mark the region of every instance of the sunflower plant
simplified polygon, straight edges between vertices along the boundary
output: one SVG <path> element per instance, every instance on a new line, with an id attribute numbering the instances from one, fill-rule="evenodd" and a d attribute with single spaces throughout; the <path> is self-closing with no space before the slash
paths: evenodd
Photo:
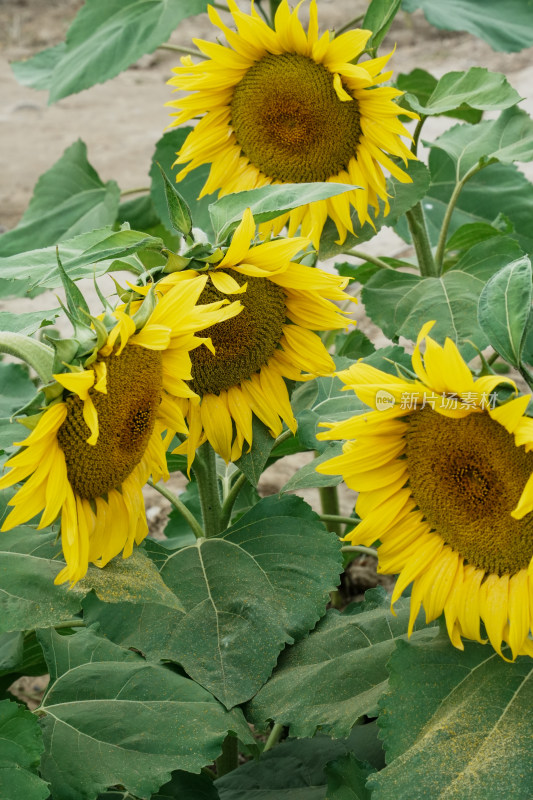
<path id="1" fill-rule="evenodd" d="M 505 75 L 477 66 L 436 77 L 424 68 L 406 71 L 394 35 L 403 18 L 420 7 L 434 26 L 468 31 L 499 50 L 516 51 L 532 45 L 533 12 L 518 0 L 502 5 L 464 0 L 445 16 L 438 0 L 401 0 L 371 0 L 358 16 L 331 30 L 324 0 L 243 2 L 86 0 L 62 43 L 12 67 L 21 83 L 49 91 L 51 103 L 110 79 L 156 47 L 172 51 L 177 61 L 168 76 L 169 127 L 154 146 L 146 190 L 101 181 L 80 139 L 39 179 L 21 223 L 0 236 L 0 371 L 2 382 L 0 429 L 0 795 L 3 800 L 217 800 L 299 798 L 303 800 L 521 799 L 531 797 L 533 636 L 533 441 L 532 184 L 515 164 L 533 161 L 533 123 Z M 48 674 L 51 680 L 32 711 L 20 701 L 17 678 Z M 202 36 L 185 43 L 178 25 L 200 13 Z M 400 236 L 394 255 L 382 244 L 384 227 Z M 58 291 L 57 308 L 43 311 L 42 292 Z M 158 501 L 169 504 L 162 528 L 154 524 Z M 32 295 L 33 310 L 18 314 L 17 301 Z"/>

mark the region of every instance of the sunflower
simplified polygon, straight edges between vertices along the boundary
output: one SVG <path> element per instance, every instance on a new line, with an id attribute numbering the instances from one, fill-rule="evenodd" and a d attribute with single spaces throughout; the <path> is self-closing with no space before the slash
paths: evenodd
<path id="1" fill-rule="evenodd" d="M 191 353 L 192 369 L 191 390 L 202 398 L 199 404 L 185 397 L 177 401 L 188 423 L 188 437 L 176 452 L 187 453 L 189 466 L 193 463 L 196 449 L 207 439 L 227 463 L 240 458 L 245 441 L 252 446 L 252 421 L 254 414 L 266 425 L 274 438 L 282 432 L 283 422 L 294 432 L 296 424 L 284 378 L 299 381 L 334 372 L 335 365 L 316 331 L 347 328 L 347 316 L 332 301 L 357 302 L 343 291 L 349 280 L 292 261 L 296 254 L 308 247 L 309 241 L 303 238 L 279 239 L 254 245 L 255 223 L 249 208 L 238 227 L 226 252 L 208 271 L 208 280 L 198 302 L 207 303 L 224 299 L 240 300 L 244 310 L 235 317 L 209 327 L 205 332 L 212 340 L 214 352 L 203 344 Z M 156 291 L 163 293 L 198 273 L 192 269 L 169 274 L 156 284 Z"/>
<path id="2" fill-rule="evenodd" d="M 489 375 L 475 380 L 452 340 L 446 339 L 443 348 L 427 335 L 434 322 L 423 326 L 412 358 L 417 380 L 404 379 L 359 362 L 339 374 L 347 388 L 351 388 L 364 403 L 377 410 L 337 423 L 327 424 L 331 431 L 319 435 L 321 439 L 348 439 L 341 455 L 319 466 L 320 473 L 342 474 L 349 487 L 360 492 L 356 507 L 362 521 L 344 538 L 355 544 L 369 545 L 379 539 L 379 572 L 399 575 L 392 597 L 393 604 L 412 582 L 409 634 L 422 603 L 429 623 L 443 612 L 452 644 L 462 650 L 461 636 L 482 642 L 481 620 L 493 648 L 502 655 L 502 641 L 509 644 L 514 659 L 519 654 L 533 655 L 533 642 L 530 636 L 533 616 L 533 419 L 524 416 L 530 396 L 518 396 L 496 407 L 494 390 L 503 378 Z M 426 348 L 423 360 L 419 348 L 425 338 Z"/>
<path id="3" fill-rule="evenodd" d="M 42 512 L 39 528 L 47 527 L 61 514 L 61 540 L 66 566 L 56 577 L 56 583 L 74 583 L 84 577 L 90 561 L 102 567 L 122 550 L 124 558 L 131 554 L 134 541 L 139 544 L 147 534 L 142 488 L 151 474 L 154 481 L 167 477 L 166 449 L 175 432 L 185 433 L 187 429 L 177 401 L 183 398 L 192 401 L 195 395 L 188 383 L 191 377 L 190 353 L 207 340 L 195 337 L 195 332 L 239 312 L 239 304 L 223 302 L 196 306 L 207 280 L 203 275 L 179 284 L 157 303 L 140 329 L 130 314 L 120 308 L 111 314 L 113 325 L 90 367 L 72 366 L 73 371 L 53 375 L 60 397 L 43 411 L 34 429 L 24 441 L 18 443 L 23 449 L 5 463 L 11 469 L 0 481 L 0 489 L 28 479 L 8 503 L 14 507 L 2 526 L 2 532 L 26 522 Z"/>
<path id="4" fill-rule="evenodd" d="M 291 13 L 287 0 L 281 1 L 276 12 L 274 30 L 264 23 L 252 5 L 250 15 L 240 11 L 234 0 L 227 0 L 237 31 L 227 28 L 213 7 L 208 7 L 211 22 L 225 34 L 227 45 L 198 40 L 193 40 L 208 60 L 195 64 L 186 56 L 168 83 L 190 94 L 167 104 L 178 109 L 173 125 L 179 125 L 200 115 L 205 115 L 186 139 L 175 163 L 188 165 L 177 174 L 178 182 L 199 165 L 211 163 L 211 170 L 200 196 L 219 190 L 219 196 L 271 184 L 321 182 L 352 184 L 360 187 L 327 200 L 308 203 L 260 227 L 262 233 L 272 230 L 277 234 L 288 221 L 289 237 L 301 226 L 302 235 L 311 238 L 316 249 L 328 215 L 337 227 L 340 244 L 353 231 L 350 208 L 355 207 L 361 225 L 374 224 L 368 208 L 379 214 L 379 198 L 384 202 L 384 214 L 389 213 L 384 168 L 402 183 L 412 180 L 389 156 L 407 160 L 415 157 L 399 137 L 410 135 L 398 118 L 400 114 L 418 118 L 414 113 L 401 109 L 394 101 L 403 92 L 381 84 L 389 79 L 392 72 L 382 72 L 391 54 L 355 64 L 373 32 L 359 29 L 333 37 L 328 30 L 319 37 L 316 1 L 312 0 L 307 34 L 298 19 L 298 8 Z"/>

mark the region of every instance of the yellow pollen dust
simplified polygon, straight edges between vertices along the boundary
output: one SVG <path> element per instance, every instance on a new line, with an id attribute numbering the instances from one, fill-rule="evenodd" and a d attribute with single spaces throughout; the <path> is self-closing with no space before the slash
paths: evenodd
<path id="1" fill-rule="evenodd" d="M 191 386 L 200 396 L 219 393 L 241 383 L 267 364 L 278 345 L 282 336 L 286 312 L 284 290 L 266 278 L 258 278 L 245 276 L 229 268 L 226 272 L 240 285 L 247 283 L 246 293 L 232 295 L 225 295 L 218 291 L 209 280 L 198 300 L 198 304 L 207 304 L 221 299 L 240 300 L 244 309 L 234 318 L 216 324 L 205 330 L 202 335 L 211 337 L 215 350 L 214 356 L 204 344 L 191 352 L 192 376 Z"/>
<path id="2" fill-rule="evenodd" d="M 533 512 L 516 521 L 510 514 L 517 504 L 526 482 L 533 471 L 533 454 L 515 445 L 514 437 L 485 412 L 473 413 L 462 419 L 449 418 L 426 408 L 409 416 L 406 437 L 406 455 L 411 493 L 426 520 L 445 542 L 462 555 L 468 563 L 491 574 L 513 574 L 529 566 L 533 553 Z"/>
<path id="3" fill-rule="evenodd" d="M 234 90 L 231 106 L 231 123 L 238 143 L 243 153 L 253 165 L 272 180 L 297 183 L 323 181 L 347 169 L 350 159 L 355 156 L 360 136 L 360 121 L 357 100 L 340 101 L 333 86 L 334 75 L 324 66 L 305 56 L 292 53 L 278 55 L 266 55 L 249 69 Z"/>
<path id="4" fill-rule="evenodd" d="M 83 402 L 75 395 L 67 396 L 68 415 L 57 434 L 58 442 L 65 455 L 68 479 L 75 493 L 82 498 L 91 499 L 103 496 L 112 489 L 118 489 L 142 459 L 153 431 L 156 417 L 161 400 L 162 384 L 162 361 L 160 352 L 133 345 L 127 345 L 119 356 L 113 354 L 100 360 L 107 364 L 107 395 L 91 389 L 90 394 L 98 414 L 99 432 L 98 440 L 94 446 L 85 442 L 91 433 L 83 418 Z"/>

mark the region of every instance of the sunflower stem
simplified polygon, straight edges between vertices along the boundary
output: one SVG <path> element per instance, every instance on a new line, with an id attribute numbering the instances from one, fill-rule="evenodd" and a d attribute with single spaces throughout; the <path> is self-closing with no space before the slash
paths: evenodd
<path id="1" fill-rule="evenodd" d="M 378 257 L 365 253 L 361 251 L 357 248 L 352 248 L 349 250 L 345 251 L 345 255 L 351 255 L 373 264 L 380 268 L 395 271 L 394 267 L 392 267 L 384 261 Z"/>
<path id="2" fill-rule="evenodd" d="M 341 524 L 338 520 L 340 511 L 337 488 L 336 486 L 319 487 L 319 493 L 323 517 L 330 518 L 324 520 L 326 527 L 329 531 L 333 532 L 340 536 L 341 534 Z"/>
<path id="3" fill-rule="evenodd" d="M 204 537 L 210 538 L 218 535 L 222 531 L 221 517 L 222 513 L 216 468 L 215 452 L 209 442 L 205 442 L 199 449 L 201 460 L 195 459 L 192 468 L 198 482 L 199 493 L 203 519 Z"/>
<path id="4" fill-rule="evenodd" d="M 166 43 L 158 46 L 157 50 L 158 49 L 166 50 L 196 56 L 203 59 L 207 59 L 198 49 L 190 48 L 182 46 Z"/>
<path id="5" fill-rule="evenodd" d="M 457 181 L 447 206 L 440 233 L 435 254 L 435 260 L 439 275 L 442 270 L 445 249 L 448 232 L 452 216 L 459 196 L 465 184 L 478 172 L 486 165 L 477 163 L 466 172 L 462 179 Z"/>
<path id="6" fill-rule="evenodd" d="M 238 764 L 238 739 L 232 735 L 228 735 L 224 741 L 222 747 L 222 754 L 216 759 L 217 777 L 219 778 L 227 774 L 237 768 Z"/>
<path id="7" fill-rule="evenodd" d="M 378 558 L 378 552 L 376 549 L 360 545 L 347 545 L 341 547 L 341 552 L 358 552 Z"/>
<path id="8" fill-rule="evenodd" d="M 331 522 L 335 522 L 341 525 L 347 525 L 353 528 L 359 520 L 355 518 L 340 515 L 330 514 L 319 514 L 320 518 L 324 523 Z"/>
<path id="9" fill-rule="evenodd" d="M 279 723 L 275 723 L 272 727 L 264 747 L 263 753 L 271 749 L 278 743 L 283 731 L 284 726 Z"/>
<path id="10" fill-rule="evenodd" d="M 204 538 L 204 532 L 202 527 L 191 512 L 175 494 L 165 487 L 159 484 L 155 484 L 152 479 L 148 479 L 147 483 L 169 501 L 172 505 L 183 517 L 189 525 L 197 538 Z"/>
<path id="11" fill-rule="evenodd" d="M 86 627 L 86 623 L 83 619 L 77 618 L 73 618 L 75 619 L 66 620 L 58 623 L 53 626 L 55 630 L 65 629 L 77 627 Z"/>
<path id="12" fill-rule="evenodd" d="M 150 192 L 150 187 L 144 186 L 142 187 L 138 187 L 121 191 L 120 197 L 123 197 L 135 194 L 146 193 Z"/>
<path id="13" fill-rule="evenodd" d="M 247 481 L 246 475 L 242 472 L 234 482 L 227 495 L 222 505 L 220 518 L 221 530 L 225 530 L 228 526 L 234 505 L 241 490 Z"/>
<path id="14" fill-rule="evenodd" d="M 527 368 L 524 364 L 520 364 L 519 371 L 522 376 L 530 388 L 533 389 L 533 375 Z"/>
<path id="15" fill-rule="evenodd" d="M 427 277 L 438 277 L 440 272 L 434 260 L 431 247 L 423 208 L 420 202 L 406 212 L 406 217 L 418 260 L 419 269 L 422 276 Z"/>
<path id="16" fill-rule="evenodd" d="M 413 138 L 411 146 L 411 151 L 416 157 L 417 153 L 419 140 L 422 128 L 427 118 L 425 115 L 421 115 L 417 123 L 413 134 Z"/>

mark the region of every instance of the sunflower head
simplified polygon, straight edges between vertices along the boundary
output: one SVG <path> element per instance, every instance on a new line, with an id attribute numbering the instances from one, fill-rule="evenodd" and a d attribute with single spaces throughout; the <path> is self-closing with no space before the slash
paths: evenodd
<path id="1" fill-rule="evenodd" d="M 202 195 L 218 190 L 221 195 L 276 183 L 338 182 L 361 187 L 327 200 L 310 203 L 261 226 L 262 232 L 279 231 L 288 222 L 290 236 L 299 228 L 318 247 L 322 229 L 328 216 L 335 222 L 341 244 L 352 229 L 351 210 L 355 208 L 361 225 L 374 223 L 369 208 L 377 215 L 382 199 L 385 213 L 389 212 L 384 170 L 404 183 L 411 180 L 390 156 L 406 161 L 414 157 L 400 137 L 410 135 L 399 120 L 399 113 L 416 118 L 416 114 L 400 109 L 394 101 L 402 92 L 382 85 L 393 73 L 382 71 L 390 56 L 356 62 L 363 53 L 372 31 L 356 29 L 335 37 L 328 31 L 319 34 L 316 0 L 310 3 L 310 21 L 306 31 L 298 19 L 298 7 L 292 13 L 286 0 L 278 5 L 273 30 L 264 22 L 252 5 L 250 15 L 239 10 L 234 0 L 227 0 L 236 30 L 226 27 L 214 7 L 209 7 L 210 20 L 225 34 L 226 44 L 194 40 L 207 59 L 195 65 L 187 56 L 169 83 L 188 95 L 167 104 L 176 108 L 174 126 L 202 116 L 179 152 L 176 164 L 187 165 L 176 175 L 179 181 L 200 164 L 212 164 Z"/>
<path id="2" fill-rule="evenodd" d="M 296 427 L 285 379 L 300 381 L 333 372 L 335 365 L 316 331 L 346 328 L 349 318 L 335 303 L 355 302 L 344 290 L 348 280 L 302 264 L 297 260 L 309 248 L 309 240 L 299 237 L 255 243 L 255 224 L 251 211 L 247 210 L 229 245 L 203 272 L 206 282 L 198 303 L 240 301 L 243 311 L 232 318 L 215 324 L 206 330 L 215 348 L 200 345 L 191 355 L 192 365 L 190 389 L 201 397 L 200 404 L 185 398 L 179 402 L 189 427 L 187 440 L 178 450 L 187 453 L 191 465 L 198 446 L 207 439 L 227 462 L 239 458 L 245 442 L 252 447 L 252 417 L 258 417 L 276 437 L 281 433 L 284 421 L 293 432 Z M 165 292 L 199 274 L 197 270 L 188 269 L 172 273 L 157 283 L 157 291 Z"/>
<path id="3" fill-rule="evenodd" d="M 451 642 L 461 648 L 461 636 L 483 642 L 481 622 L 493 647 L 502 655 L 502 642 L 510 645 L 513 658 L 524 653 L 532 655 L 533 583 L 533 420 L 525 415 L 530 396 L 519 396 L 497 405 L 496 387 L 503 381 L 499 375 L 475 379 L 452 341 L 447 339 L 442 347 L 427 335 L 433 323 L 423 326 L 413 355 L 414 381 L 389 374 L 361 362 L 338 374 L 363 402 L 375 410 L 329 426 L 331 430 L 319 436 L 324 439 L 347 439 L 342 455 L 319 466 L 319 472 L 342 474 L 348 486 L 360 492 L 356 507 L 362 521 L 345 537 L 354 543 L 368 545 L 379 540 L 379 571 L 399 575 L 391 602 L 412 582 L 410 631 L 422 603 L 429 621 L 444 613 Z M 419 350 L 423 341 L 426 345 L 424 358 Z M 516 391 L 513 381 L 506 381 Z"/>
<path id="4" fill-rule="evenodd" d="M 8 503 L 14 507 L 1 528 L 6 531 L 42 513 L 39 528 L 49 525 L 61 514 L 62 547 L 67 564 L 55 581 L 75 583 L 85 575 L 89 561 L 101 567 L 122 550 L 125 558 L 147 533 L 142 487 L 151 475 L 154 481 L 168 477 L 165 450 L 176 432 L 186 433 L 187 429 L 178 400 L 196 398 L 191 386 L 191 352 L 205 341 L 194 334 L 240 311 L 240 304 L 221 300 L 196 306 L 208 278 L 194 275 L 162 296 L 151 292 L 143 302 L 120 308 L 93 320 L 93 342 L 86 336 L 70 363 L 53 376 L 55 382 L 45 389 L 52 402 L 41 412 L 30 435 L 19 444 L 23 449 L 5 463 L 10 471 L 0 479 L 0 489 L 24 480 L 25 484 Z M 57 341 L 58 353 L 66 349 Z"/>

